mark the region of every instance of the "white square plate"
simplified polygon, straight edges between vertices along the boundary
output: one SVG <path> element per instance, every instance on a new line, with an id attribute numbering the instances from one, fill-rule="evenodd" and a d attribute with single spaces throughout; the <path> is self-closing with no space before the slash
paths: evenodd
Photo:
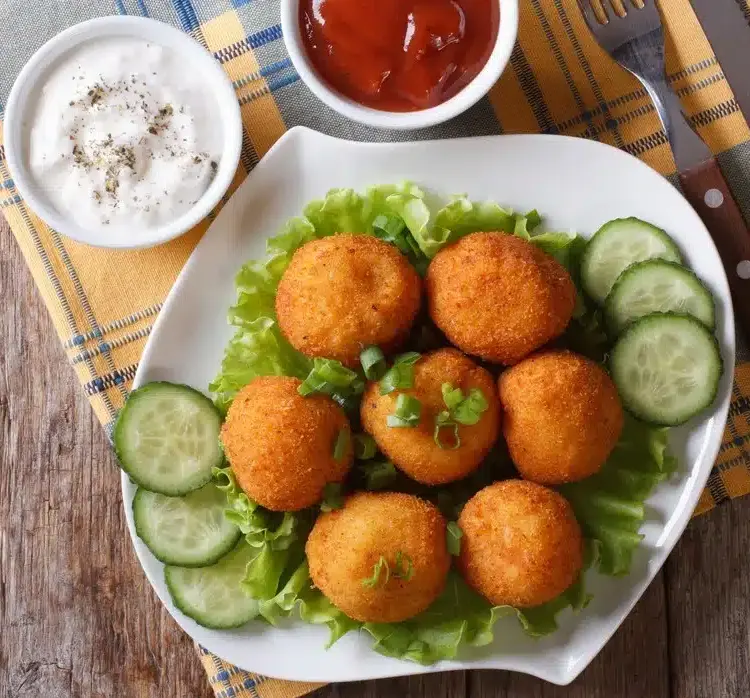
<path id="1" fill-rule="evenodd" d="M 363 190 L 367 185 L 409 179 L 437 194 L 468 193 L 473 200 L 491 199 L 518 210 L 538 209 L 545 219 L 545 229 L 577 231 L 588 237 L 606 220 L 634 215 L 662 227 L 677 241 L 691 267 L 712 291 L 717 303 L 717 331 L 726 367 L 714 408 L 670 434 L 670 445 L 679 460 L 679 473 L 660 485 L 649 501 L 643 541 L 628 577 L 613 579 L 590 573 L 587 581 L 595 600 L 580 614 L 562 613 L 559 632 L 536 642 L 524 635 L 513 616 L 498 621 L 493 645 L 464 652 L 459 659 L 427 667 L 378 655 L 370 647 L 369 636 L 350 633 L 326 651 L 327 628 L 291 621 L 277 629 L 258 622 L 230 632 L 204 629 L 175 608 L 164 583 L 163 568 L 134 533 L 131 504 L 136 489 L 123 473 L 122 488 L 128 523 L 138 557 L 153 587 L 173 617 L 192 638 L 217 655 L 246 670 L 270 676 L 303 681 L 349 681 L 457 669 L 489 668 L 522 671 L 562 685 L 571 682 L 603 647 L 653 579 L 686 526 L 718 452 L 728 412 L 734 361 L 734 329 L 730 296 L 723 267 L 708 233 L 693 209 L 666 180 L 638 160 L 612 147 L 572 137 L 531 135 L 392 144 L 355 143 L 339 140 L 299 127 L 288 132 L 263 159 L 224 208 L 197 247 L 174 286 L 155 325 L 136 376 L 135 386 L 154 380 L 182 382 L 204 390 L 219 369 L 224 348 L 232 333 L 225 316 L 235 298 L 234 277 L 244 260 L 265 257 L 265 239 L 276 233 L 285 219 L 301 213 L 304 204 L 337 186 Z"/>

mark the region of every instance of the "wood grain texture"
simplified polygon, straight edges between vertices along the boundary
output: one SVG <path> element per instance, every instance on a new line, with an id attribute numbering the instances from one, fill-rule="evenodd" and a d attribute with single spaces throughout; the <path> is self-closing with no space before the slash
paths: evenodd
<path id="1" fill-rule="evenodd" d="M 472 672 L 469 681 L 469 698 L 670 698 L 666 608 L 663 580 L 660 574 L 648 589 L 633 611 L 600 654 L 575 682 L 566 687 L 555 686 L 524 675 L 494 672 Z"/>
<path id="2" fill-rule="evenodd" d="M 750 695 L 750 496 L 725 504 L 691 523 L 666 565 L 665 574 L 669 589 L 668 608 L 670 647 L 670 671 L 672 682 L 672 698 L 744 698 Z"/>
<path id="3" fill-rule="evenodd" d="M 161 607 L 138 565 L 126 530 L 119 490 L 119 475 L 108 444 L 81 391 L 9 231 L 0 216 L 0 698 L 210 698 L 212 694 L 192 644 Z M 529 677 L 502 672 L 461 672 L 323 687 L 314 696 L 322 698 L 748 698 L 750 686 L 750 497 L 724 505 L 692 524 L 660 576 L 600 656 L 571 687 L 559 688 Z"/>
<path id="4" fill-rule="evenodd" d="M 212 694 L 191 640 L 172 621 L 152 591 L 136 559 L 126 529 L 120 495 L 119 474 L 106 439 L 75 378 L 16 245 L 0 215 L 0 414 L 0 697 L 5 698 L 129 697 L 209 698 Z"/>

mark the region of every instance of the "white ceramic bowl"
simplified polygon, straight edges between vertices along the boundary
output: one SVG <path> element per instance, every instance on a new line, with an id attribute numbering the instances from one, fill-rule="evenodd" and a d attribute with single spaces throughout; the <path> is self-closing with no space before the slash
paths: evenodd
<path id="1" fill-rule="evenodd" d="M 143 248 L 166 242 L 184 233 L 206 217 L 226 192 L 234 176 L 239 160 L 242 142 L 242 124 L 239 106 L 232 84 L 221 67 L 204 48 L 188 35 L 166 24 L 150 19 L 126 16 L 111 16 L 80 23 L 60 33 L 40 48 L 25 66 L 14 83 L 6 108 L 4 139 L 8 164 L 17 189 L 33 211 L 56 231 L 75 240 L 100 247 L 125 248 Z M 143 39 L 168 48 L 185 59 L 186 73 L 191 81 L 199 81 L 205 86 L 207 99 L 215 99 L 220 121 L 215 127 L 221 129 L 223 145 L 218 170 L 209 188 L 188 211 L 166 224 L 159 227 L 121 231 L 111 230 L 104 236 L 101 231 L 82 227 L 52 205 L 29 170 L 29 115 L 46 74 L 63 55 L 85 42 L 110 37 L 130 37 Z"/>
<path id="2" fill-rule="evenodd" d="M 310 61 L 304 45 L 298 18 L 299 0 L 281 0 L 281 21 L 284 40 L 292 62 L 300 77 L 315 95 L 328 106 L 348 118 L 372 127 L 403 130 L 418 129 L 444 122 L 464 112 L 485 95 L 500 77 L 508 62 L 517 37 L 518 25 L 518 0 L 498 0 L 500 11 L 499 29 L 494 48 L 485 65 L 472 81 L 453 97 L 437 106 L 413 112 L 394 112 L 378 110 L 364 106 L 341 94 L 320 77 Z"/>

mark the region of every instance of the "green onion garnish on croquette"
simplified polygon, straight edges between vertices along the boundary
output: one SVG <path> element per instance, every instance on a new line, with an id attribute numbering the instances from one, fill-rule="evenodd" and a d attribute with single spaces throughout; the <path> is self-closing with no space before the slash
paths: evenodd
<path id="1" fill-rule="evenodd" d="M 350 412 L 357 409 L 360 397 L 366 384 L 357 372 L 346 367 L 340 361 L 331 359 L 314 358 L 312 368 L 298 389 L 299 394 L 305 397 L 317 394 L 329 395 L 343 410 Z"/>
<path id="2" fill-rule="evenodd" d="M 391 577 L 408 581 L 413 577 L 414 573 L 413 563 L 410 557 L 401 551 L 397 551 L 395 555 L 395 560 L 392 568 L 385 556 L 381 555 L 375 565 L 374 563 L 372 576 L 366 579 L 362 580 L 362 585 L 368 588 L 373 589 L 384 586 L 387 584 Z"/>
<path id="3" fill-rule="evenodd" d="M 338 431 L 333 450 L 333 459 L 340 462 L 345 456 L 348 450 L 351 438 L 350 428 L 348 426 Z"/>
<path id="4" fill-rule="evenodd" d="M 463 535 L 463 532 L 457 522 L 452 521 L 447 524 L 447 544 L 448 552 L 454 557 L 459 555 L 461 550 L 461 539 Z"/>
<path id="5" fill-rule="evenodd" d="M 435 426 L 433 434 L 433 438 L 437 446 L 443 450 L 455 450 L 460 448 L 461 442 L 458 428 L 458 424 L 450 415 L 449 411 L 442 411 L 436 415 L 435 422 Z M 444 441 L 444 437 L 443 430 L 451 430 L 450 442 Z"/>
<path id="6" fill-rule="evenodd" d="M 400 393 L 396 399 L 395 412 L 387 417 L 387 426 L 392 428 L 413 427 L 418 426 L 420 418 L 422 405 L 419 400 L 405 393 Z"/>
<path id="7" fill-rule="evenodd" d="M 396 357 L 392 367 L 388 370 L 380 381 L 380 395 L 386 395 L 398 389 L 408 389 L 413 387 L 414 381 L 414 364 L 421 358 L 421 354 L 417 352 L 407 352 Z"/>
<path id="8" fill-rule="evenodd" d="M 313 367 L 298 389 L 299 394 L 303 396 L 319 393 L 331 396 L 344 393 L 361 393 L 364 386 L 356 372 L 344 366 L 339 361 L 328 359 L 314 358 Z"/>
<path id="9" fill-rule="evenodd" d="M 368 346 L 360 353 L 360 361 L 365 377 L 369 380 L 380 380 L 386 372 L 387 368 L 385 356 L 382 350 L 376 346 Z"/>
<path id="10" fill-rule="evenodd" d="M 447 382 L 441 386 L 444 403 L 448 409 L 440 411 L 435 418 L 435 425 L 433 436 L 435 443 L 442 449 L 456 450 L 460 447 L 461 441 L 458 428 L 459 424 L 470 426 L 477 424 L 481 418 L 482 414 L 488 409 L 489 405 L 482 391 L 476 388 L 471 389 L 468 396 L 464 396 L 463 391 L 459 388 L 454 388 L 451 383 Z M 449 446 L 444 442 L 442 433 L 443 429 L 451 429 L 453 435 Z"/>
<path id="11" fill-rule="evenodd" d="M 464 396 L 460 388 L 454 388 L 451 383 L 443 383 L 442 388 L 442 392 L 444 401 L 452 418 L 460 424 L 470 426 L 478 423 L 482 415 L 488 408 L 488 402 L 481 390 L 473 387 L 469 392 L 468 396 Z"/>

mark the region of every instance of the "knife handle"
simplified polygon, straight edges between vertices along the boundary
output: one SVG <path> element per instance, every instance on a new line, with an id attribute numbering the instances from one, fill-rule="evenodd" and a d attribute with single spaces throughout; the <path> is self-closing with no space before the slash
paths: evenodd
<path id="1" fill-rule="evenodd" d="M 750 234 L 741 212 L 720 170 L 717 161 L 713 158 L 680 174 L 680 179 L 685 196 L 704 222 L 718 250 L 724 266 L 732 294 L 735 316 L 738 324 L 744 332 L 746 338 L 750 338 Z"/>

